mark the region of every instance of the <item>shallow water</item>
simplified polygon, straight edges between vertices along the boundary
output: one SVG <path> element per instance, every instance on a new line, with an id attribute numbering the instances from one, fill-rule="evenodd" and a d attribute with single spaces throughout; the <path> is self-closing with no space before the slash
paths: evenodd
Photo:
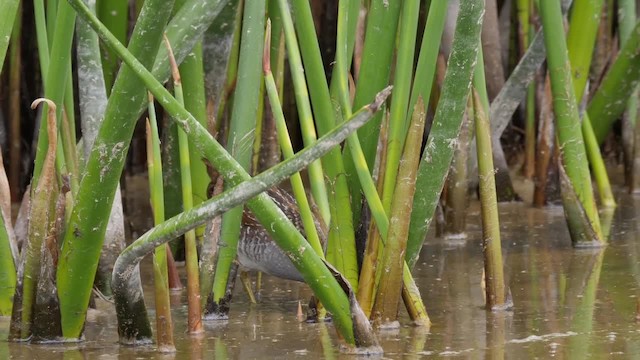
<path id="1" fill-rule="evenodd" d="M 385 352 L 384 359 L 438 357 L 481 359 L 558 358 L 640 358 L 640 325 L 636 321 L 640 279 L 640 232 L 636 220 L 640 214 L 640 197 L 634 198 L 626 194 L 620 194 L 612 225 L 609 245 L 604 251 L 572 250 L 561 207 L 533 209 L 522 203 L 501 204 L 500 209 L 505 272 L 515 306 L 511 312 L 493 313 L 484 310 L 483 294 L 480 283 L 483 265 L 480 241 L 480 221 L 477 204 L 470 209 L 467 241 L 429 238 L 414 273 L 433 323 L 429 331 L 411 326 L 405 313 L 401 310 L 401 328 L 378 333 Z M 298 301 L 306 304 L 311 294 L 305 285 L 280 280 L 266 276 L 259 305 L 251 305 L 241 286 L 237 286 L 229 321 L 206 322 L 206 333 L 200 338 L 192 338 L 185 334 L 187 312 L 183 293 L 172 298 L 177 353 L 169 355 L 157 354 L 153 347 L 139 348 L 118 346 L 114 311 L 108 303 L 100 301 L 87 326 L 84 343 L 69 345 L 23 345 L 0 342 L 0 359 L 175 359 L 328 358 L 346 358 L 338 350 L 338 343 L 333 325 L 300 323 L 295 319 Z M 0 319 L 0 338 L 6 338 L 8 319 Z M 149 306 L 153 305 L 152 291 L 146 291 Z"/>

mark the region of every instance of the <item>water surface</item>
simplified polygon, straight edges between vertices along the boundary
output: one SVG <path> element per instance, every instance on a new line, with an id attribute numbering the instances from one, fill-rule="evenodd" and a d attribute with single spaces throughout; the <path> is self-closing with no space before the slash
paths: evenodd
<path id="1" fill-rule="evenodd" d="M 613 218 L 609 246 L 601 251 L 572 249 L 561 207 L 534 209 L 523 203 L 500 204 L 500 212 L 505 272 L 514 303 L 512 312 L 493 313 L 485 311 L 481 279 L 483 270 L 480 221 L 477 204 L 472 205 L 468 221 L 468 236 L 465 242 L 429 238 L 414 273 L 433 324 L 429 331 L 411 326 L 405 312 L 401 309 L 401 329 L 379 332 L 379 338 L 385 351 L 384 359 L 435 357 L 482 359 L 558 358 L 563 359 L 606 358 L 640 358 L 640 326 L 636 321 L 640 276 L 640 235 L 636 219 L 640 213 L 640 199 L 620 193 L 618 208 Z M 242 288 L 238 285 L 228 321 L 207 322 L 205 335 L 195 339 L 186 334 L 186 302 L 182 293 L 172 299 L 177 353 L 170 355 L 157 354 L 153 347 L 135 348 L 118 346 L 114 311 L 109 303 L 98 301 L 98 312 L 92 312 L 86 328 L 84 343 L 69 345 L 25 345 L 0 342 L 0 359 L 182 359 L 323 358 L 347 358 L 338 351 L 338 341 L 332 324 L 301 324 L 295 319 L 298 302 L 307 303 L 311 293 L 305 285 L 265 276 L 260 303 L 252 306 Z M 5 339 L 9 323 L 7 318 L 0 320 L 0 338 Z M 152 291 L 147 288 L 146 297 L 153 318 Z M 151 278 L 148 265 L 143 271 Z"/>

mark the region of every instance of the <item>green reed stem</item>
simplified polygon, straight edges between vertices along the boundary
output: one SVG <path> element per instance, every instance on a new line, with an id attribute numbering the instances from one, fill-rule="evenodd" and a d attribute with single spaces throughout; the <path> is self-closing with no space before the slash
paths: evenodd
<path id="1" fill-rule="evenodd" d="M 585 90 L 600 19 L 604 0 L 577 1 L 572 8 L 570 26 L 567 38 L 567 45 L 569 61 L 571 65 L 573 84 L 577 103 L 581 102 Z M 588 159 L 591 165 L 596 182 L 598 187 L 602 205 L 606 207 L 615 207 L 616 205 L 604 163 L 597 140 L 593 131 L 588 114 L 584 114 L 582 121 L 582 130 Z"/>
<path id="2" fill-rule="evenodd" d="M 353 107 L 358 108 L 365 104 L 374 95 L 388 84 L 392 60 L 395 48 L 396 32 L 402 1 L 372 0 L 367 17 L 366 36 L 362 55 L 359 80 L 356 85 Z M 357 133 L 369 169 L 373 169 L 383 111 Z M 359 222 L 362 193 L 359 178 L 354 176 L 349 176 L 348 180 L 352 202 L 354 224 Z M 350 150 L 345 150 L 343 154 L 344 167 L 347 174 L 353 174 L 354 164 Z"/>
<path id="3" fill-rule="evenodd" d="M 60 127 L 62 120 L 62 114 L 64 94 L 68 77 L 69 65 L 71 61 L 71 49 L 73 38 L 76 14 L 67 1 L 60 1 L 57 11 L 56 23 L 51 49 L 49 66 L 47 66 L 45 86 L 45 97 L 56 103 L 57 109 L 56 119 L 59 119 L 58 126 Z M 46 128 L 47 121 L 41 121 L 40 129 L 36 154 L 33 179 L 37 181 L 39 177 L 43 162 L 46 155 L 49 140 Z M 58 172 L 66 167 L 62 153 L 66 141 L 63 141 L 56 157 Z M 47 104 L 43 108 L 43 114 L 47 112 Z"/>
<path id="4" fill-rule="evenodd" d="M 289 159 L 293 157 L 294 153 L 283 112 L 278 95 L 277 89 L 270 66 L 270 45 L 269 41 L 270 37 L 266 37 L 265 52 L 263 59 L 263 70 L 265 74 L 265 84 L 270 103 L 271 109 L 276 122 L 278 141 L 280 145 L 285 159 Z M 307 240 L 318 256 L 324 259 L 324 251 L 315 224 L 312 211 L 306 195 L 306 193 L 302 179 L 299 173 L 294 173 L 290 179 L 292 187 L 298 206 L 302 220 Z M 267 36 L 271 35 L 269 30 Z"/>
<path id="5" fill-rule="evenodd" d="M 493 310 L 504 306 L 506 301 L 506 294 L 504 281 L 500 231 L 493 161 L 491 131 L 487 111 L 488 107 L 484 104 L 474 87 L 473 92 L 473 111 L 475 120 L 476 140 L 480 186 L 481 211 L 483 235 L 483 247 L 485 263 L 485 276 L 487 309 Z"/>
<path id="6" fill-rule="evenodd" d="M 316 141 L 317 136 L 313 118 L 307 85 L 305 81 L 305 70 L 303 66 L 300 51 L 296 37 L 292 18 L 286 1 L 282 0 L 278 0 L 279 8 L 279 12 L 282 23 L 292 78 L 302 137 L 305 146 L 310 146 Z M 308 168 L 311 191 L 314 199 L 326 224 L 330 224 L 331 216 L 328 196 L 322 165 L 319 160 Z"/>
<path id="7" fill-rule="evenodd" d="M 356 292 L 358 285 L 358 269 L 350 195 L 340 149 L 333 149 L 322 160 L 324 170 L 327 176 L 327 182 L 331 187 L 329 194 L 330 215 L 331 219 L 327 249 L 327 258 L 345 277 Z M 309 2 L 305 0 L 293 0 L 292 5 L 296 21 L 295 25 L 298 36 L 306 41 L 300 42 L 300 48 L 315 118 L 315 124 L 319 134 L 325 134 L 336 125 L 336 116 L 334 112 L 327 83 Z M 280 3 L 283 14 L 287 8 L 282 0 Z"/>
<path id="8" fill-rule="evenodd" d="M 416 37 L 420 0 L 408 0 L 403 2 L 399 33 L 398 53 L 396 63 L 394 78 L 394 93 L 391 105 L 389 136 L 387 143 L 387 158 L 384 173 L 384 184 L 382 194 L 383 203 L 385 211 L 389 213 L 393 199 L 399 164 L 408 126 L 407 115 L 407 110 L 410 94 Z"/>
<path id="9" fill-rule="evenodd" d="M 252 1 L 245 4 L 243 20 L 237 83 L 227 145 L 230 153 L 243 168 L 248 172 L 250 169 L 255 123 L 259 101 L 259 90 L 262 77 L 260 64 L 262 58 L 264 34 L 265 1 Z M 225 294 L 227 282 L 235 279 L 229 279 L 230 270 L 236 258 L 242 218 L 243 206 L 239 206 L 223 215 L 219 250 L 213 288 L 213 299 L 217 304 Z"/>
<path id="10" fill-rule="evenodd" d="M 162 245 L 155 248 L 153 258 L 153 265 L 156 317 L 157 346 L 160 352 L 175 352 L 173 337 L 173 330 L 172 317 L 170 309 L 170 299 L 168 275 L 166 245 Z M 165 220 L 164 205 L 164 196 L 162 166 L 159 135 L 153 97 L 149 95 L 147 130 L 147 150 L 148 176 L 154 225 L 158 225 Z"/>
<path id="11" fill-rule="evenodd" d="M 551 0 L 541 0 L 540 5 L 540 10 L 543 26 L 549 71 L 552 87 L 554 111 L 557 122 L 557 136 L 566 172 L 594 230 L 599 238 L 591 240 L 602 242 L 599 218 L 594 198 L 590 175 L 582 133 L 574 89 L 571 76 L 571 65 L 567 56 L 567 46 L 565 41 L 563 23 L 560 4 Z"/>
<path id="12" fill-rule="evenodd" d="M 612 125 L 624 111 L 626 107 L 626 101 L 638 84 L 640 80 L 640 22 L 638 22 L 630 33 L 628 38 L 620 50 L 616 59 L 605 76 L 590 102 L 587 109 L 588 114 L 593 121 L 592 126 L 599 143 L 602 143 L 605 137 L 611 129 Z"/>
<path id="13" fill-rule="evenodd" d="M 195 230 L 191 230 L 186 233 L 184 238 L 185 244 L 187 279 L 188 323 L 188 332 L 192 334 L 203 333 L 203 328 L 200 301 L 199 268 L 198 263 L 198 256 L 196 242 L 196 234 Z M 192 209 L 194 205 L 192 187 L 190 152 L 190 147 L 186 133 L 182 129 L 178 129 L 178 139 L 180 168 L 183 212 Z M 168 41 L 165 36 L 165 40 L 169 53 L 173 78 L 173 82 L 175 97 L 180 105 L 184 106 L 184 98 L 180 73 Z"/>
<path id="14" fill-rule="evenodd" d="M 3 14 L 3 19 L 0 23 L 0 73 L 2 70 L 6 54 L 11 37 L 11 35 L 13 28 L 13 24 L 16 18 L 16 14 L 18 13 L 18 9 L 20 2 L 19 0 L 9 0 L 0 2 L 0 13 Z"/>
<path id="15" fill-rule="evenodd" d="M 129 0 L 98 0 L 97 14 L 99 19 L 103 22 L 110 32 L 114 34 L 121 43 L 127 43 L 127 33 L 129 25 Z M 110 94 L 119 65 L 116 53 L 109 49 L 103 49 L 102 64 L 105 86 L 108 95 Z"/>

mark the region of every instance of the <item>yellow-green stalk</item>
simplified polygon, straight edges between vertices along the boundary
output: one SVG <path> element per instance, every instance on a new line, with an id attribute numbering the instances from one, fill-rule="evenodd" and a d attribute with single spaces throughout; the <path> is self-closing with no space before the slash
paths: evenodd
<path id="1" fill-rule="evenodd" d="M 202 321 L 200 301 L 199 272 L 195 230 L 190 230 L 184 235 L 187 276 L 188 323 L 188 332 L 193 335 L 204 332 Z M 178 138 L 180 162 L 181 187 L 182 193 L 183 211 L 187 211 L 193 208 L 193 200 L 191 170 L 188 139 L 186 134 L 182 129 L 178 129 Z M 168 51 L 172 72 L 174 91 L 176 99 L 180 105 L 184 106 L 184 100 L 180 73 L 168 40 L 165 35 L 164 41 Z"/>
<path id="2" fill-rule="evenodd" d="M 420 149 L 423 135 L 426 116 L 426 111 L 423 102 L 420 97 L 414 110 L 397 176 L 397 183 L 395 187 L 387 238 L 379 267 L 383 269 L 376 295 L 373 311 L 374 320 L 384 323 L 392 322 L 397 320 L 398 310 L 402 291 L 403 277 L 403 272 L 410 273 L 404 259 L 409 228 L 410 215 L 413 205 L 413 196 L 415 192 L 415 181 L 421 153 L 415 149 Z"/>
<path id="3" fill-rule="evenodd" d="M 499 222 L 493 161 L 491 143 L 491 133 L 489 121 L 486 114 L 485 107 L 477 92 L 473 88 L 473 109 L 475 124 L 478 165 L 481 211 L 483 235 L 483 247 L 485 263 L 486 307 L 491 310 L 505 307 L 506 294 L 504 281 Z"/>
<path id="4" fill-rule="evenodd" d="M 157 345 L 160 352 L 175 352 L 175 348 L 173 340 L 173 329 L 172 318 L 170 308 L 166 245 L 159 245 L 154 251 L 153 260 L 154 286 L 155 294 L 156 316 Z M 164 208 L 164 196 L 162 172 L 162 165 L 160 151 L 160 143 L 153 97 L 149 93 L 149 100 L 148 111 L 149 117 L 146 124 L 147 140 L 147 154 L 148 176 L 150 192 L 150 199 L 154 222 L 155 225 L 162 223 L 165 219 Z"/>
<path id="5" fill-rule="evenodd" d="M 299 48 L 294 29 L 293 21 L 286 1 L 278 0 L 278 5 L 290 67 L 292 74 L 292 79 L 298 112 L 302 138 L 305 146 L 311 146 L 316 140 L 317 136 L 306 82 L 305 81 L 305 74 Z M 311 190 L 314 199 L 326 224 L 330 224 L 331 215 L 327 189 L 325 183 L 324 174 L 321 162 L 319 161 L 310 166 L 308 170 Z"/>
<path id="6" fill-rule="evenodd" d="M 525 160 L 523 173 L 526 178 L 531 180 L 535 171 L 535 144 L 536 140 L 535 101 L 535 82 L 532 81 L 527 90 L 525 124 Z M 530 41 L 534 33 L 534 28 L 530 25 L 530 20 L 533 15 L 534 0 L 519 0 L 516 2 L 518 19 L 518 41 L 520 45 L 520 57 L 524 55 L 529 46 Z"/>
<path id="7" fill-rule="evenodd" d="M 400 22 L 398 52 L 394 76 L 394 95 L 392 99 L 389 127 L 389 137 L 387 141 L 387 158 L 384 173 L 384 184 L 382 194 L 382 199 L 385 212 L 389 214 L 392 204 L 400 160 L 408 126 L 407 112 L 411 86 L 415 44 L 420 3 L 418 0 L 408 0 L 403 2 Z"/>

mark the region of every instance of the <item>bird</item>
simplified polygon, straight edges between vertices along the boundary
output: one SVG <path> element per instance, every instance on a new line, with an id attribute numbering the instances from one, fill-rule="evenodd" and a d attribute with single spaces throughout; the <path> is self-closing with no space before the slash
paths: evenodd
<path id="1" fill-rule="evenodd" d="M 293 264 L 289 258 L 278 246 L 264 227 L 246 206 L 243 212 L 240 235 L 237 247 L 237 258 L 240 265 L 246 270 L 256 270 L 283 279 L 304 282 L 303 277 Z M 296 200 L 290 192 L 277 185 L 268 189 L 266 193 L 284 213 L 300 232 L 305 236 L 303 224 Z M 323 249 L 326 245 L 327 235 L 327 228 L 316 206 L 311 202 L 312 212 L 317 232 Z M 212 180 L 208 188 L 209 198 L 222 190 L 222 180 L 217 172 L 209 169 Z"/>
<path id="2" fill-rule="evenodd" d="M 266 230 L 249 209 L 245 208 L 243 213 L 242 224 L 237 252 L 239 262 L 244 268 L 259 271 L 284 279 L 304 282 L 302 277 L 289 258 L 278 246 Z M 267 190 L 267 195 L 272 199 L 301 233 L 305 236 L 302 220 L 295 198 L 287 191 L 278 187 L 273 187 Z M 314 221 L 323 249 L 326 244 L 327 232 L 318 212 L 313 210 Z"/>

